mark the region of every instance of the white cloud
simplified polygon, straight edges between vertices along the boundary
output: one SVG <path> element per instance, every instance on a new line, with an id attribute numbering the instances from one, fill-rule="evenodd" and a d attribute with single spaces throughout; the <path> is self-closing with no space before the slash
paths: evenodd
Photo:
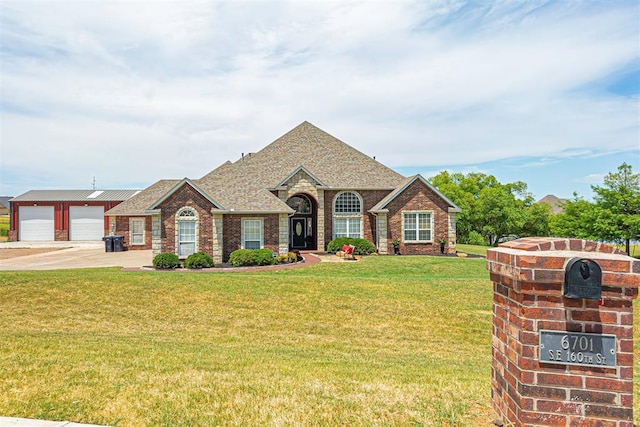
<path id="1" fill-rule="evenodd" d="M 576 179 L 575 178 L 574 182 L 579 183 L 584 183 L 596 185 L 597 184 L 601 184 L 604 182 L 604 178 L 607 174 L 590 174 Z"/>
<path id="2" fill-rule="evenodd" d="M 228 159 L 237 159 L 241 152 L 256 151 L 305 119 L 390 166 L 465 165 L 515 157 L 559 158 L 571 151 L 591 154 L 638 149 L 638 97 L 611 95 L 593 86 L 610 75 L 638 67 L 638 5 L 634 2 L 592 3 L 499 1 L 477 4 L 460 1 L 424 2 L 143 2 L 0 1 L 3 46 L 1 147 L 3 175 L 0 192 L 17 192 L 32 188 L 20 175 L 34 176 L 46 169 L 52 183 L 85 183 L 76 176 L 98 169 L 105 184 L 148 183 L 163 177 L 198 177 Z M 94 158 L 107 160 L 114 152 L 124 160 L 106 167 Z M 135 158 L 135 168 L 126 162 Z"/>

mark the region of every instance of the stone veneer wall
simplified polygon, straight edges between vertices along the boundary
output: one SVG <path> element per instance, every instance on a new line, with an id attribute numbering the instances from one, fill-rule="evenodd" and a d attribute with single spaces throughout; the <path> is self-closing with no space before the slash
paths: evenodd
<path id="1" fill-rule="evenodd" d="M 377 214 L 378 238 L 378 250 L 379 254 L 384 255 L 389 254 L 388 250 L 390 243 L 388 237 L 388 217 L 387 213 L 382 212 Z"/>
<path id="2" fill-rule="evenodd" d="M 522 426 L 580 426 L 633 427 L 633 301 L 637 296 L 640 283 L 640 261 L 629 257 L 611 246 L 583 240 L 548 238 L 525 238 L 506 243 L 487 251 L 487 265 L 494 288 L 493 309 L 493 348 L 492 393 L 494 409 L 505 425 Z M 607 367 L 548 363 L 540 361 L 539 336 L 541 330 L 616 335 L 616 367 Z M 602 300 L 565 298 L 563 294 L 565 267 L 571 258 L 590 259 L 602 268 Z"/>
<path id="3" fill-rule="evenodd" d="M 303 170 L 300 170 L 292 176 L 286 184 L 287 190 L 278 190 L 278 195 L 279 199 L 286 203 L 288 199 L 296 194 L 302 193 L 310 196 L 315 199 L 315 204 L 317 223 L 317 233 L 316 231 L 317 246 L 319 249 L 324 248 L 325 241 L 324 226 L 324 190 L 317 188 L 318 183 Z M 286 239 L 288 252 L 289 240 L 289 223 L 287 218 L 286 225 L 287 236 Z"/>
<path id="4" fill-rule="evenodd" d="M 154 256 L 162 252 L 162 219 L 160 214 L 155 214 L 151 216 L 152 231 L 151 234 L 151 240 L 152 238 L 151 245 L 152 253 Z"/>
<path id="5" fill-rule="evenodd" d="M 447 247 L 449 253 L 456 253 L 457 242 L 456 225 L 456 213 L 449 213 L 448 220 L 448 230 L 447 235 L 448 243 L 447 242 L 448 249 Z"/>
<path id="6" fill-rule="evenodd" d="M 279 240 L 278 253 L 282 255 L 288 253 L 289 249 L 289 218 L 288 214 L 279 214 Z"/>
<path id="7" fill-rule="evenodd" d="M 219 213 L 215 213 L 215 209 L 212 214 L 212 256 L 214 263 L 223 263 L 224 253 L 223 249 L 224 245 L 224 216 Z"/>

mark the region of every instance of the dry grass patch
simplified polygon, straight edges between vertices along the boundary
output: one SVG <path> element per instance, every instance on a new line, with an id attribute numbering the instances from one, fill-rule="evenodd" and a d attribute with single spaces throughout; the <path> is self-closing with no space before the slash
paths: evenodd
<path id="1" fill-rule="evenodd" d="M 9 259 L 19 257 L 39 254 L 44 253 L 60 250 L 65 248 L 0 248 L 0 260 Z"/>

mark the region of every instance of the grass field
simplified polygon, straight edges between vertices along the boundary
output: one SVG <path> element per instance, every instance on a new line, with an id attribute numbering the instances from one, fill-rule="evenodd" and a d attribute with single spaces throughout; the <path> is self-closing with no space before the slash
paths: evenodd
<path id="1" fill-rule="evenodd" d="M 8 240 L 7 239 L 9 227 L 9 215 L 0 215 L 0 242 Z"/>
<path id="2" fill-rule="evenodd" d="M 440 257 L 369 257 L 358 263 L 324 263 L 308 268 L 255 273 L 221 274 L 135 273 L 110 269 L 34 272 L 2 272 L 0 284 L 0 415 L 125 426 L 156 425 L 384 425 L 465 426 L 489 425 L 493 417 L 490 400 L 492 291 L 483 260 Z"/>

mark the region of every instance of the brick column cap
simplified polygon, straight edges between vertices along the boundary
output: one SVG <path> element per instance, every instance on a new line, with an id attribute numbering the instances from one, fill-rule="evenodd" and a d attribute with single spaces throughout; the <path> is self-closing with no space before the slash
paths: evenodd
<path id="1" fill-rule="evenodd" d="M 487 250 L 487 269 L 492 273 L 520 282 L 555 284 L 563 284 L 566 264 L 571 258 L 582 258 L 592 260 L 599 264 L 602 270 L 602 285 L 607 286 L 640 288 L 640 261 L 631 257 L 614 247 L 603 243 L 577 239 L 530 237 L 515 240 L 501 244 L 499 247 Z"/>

